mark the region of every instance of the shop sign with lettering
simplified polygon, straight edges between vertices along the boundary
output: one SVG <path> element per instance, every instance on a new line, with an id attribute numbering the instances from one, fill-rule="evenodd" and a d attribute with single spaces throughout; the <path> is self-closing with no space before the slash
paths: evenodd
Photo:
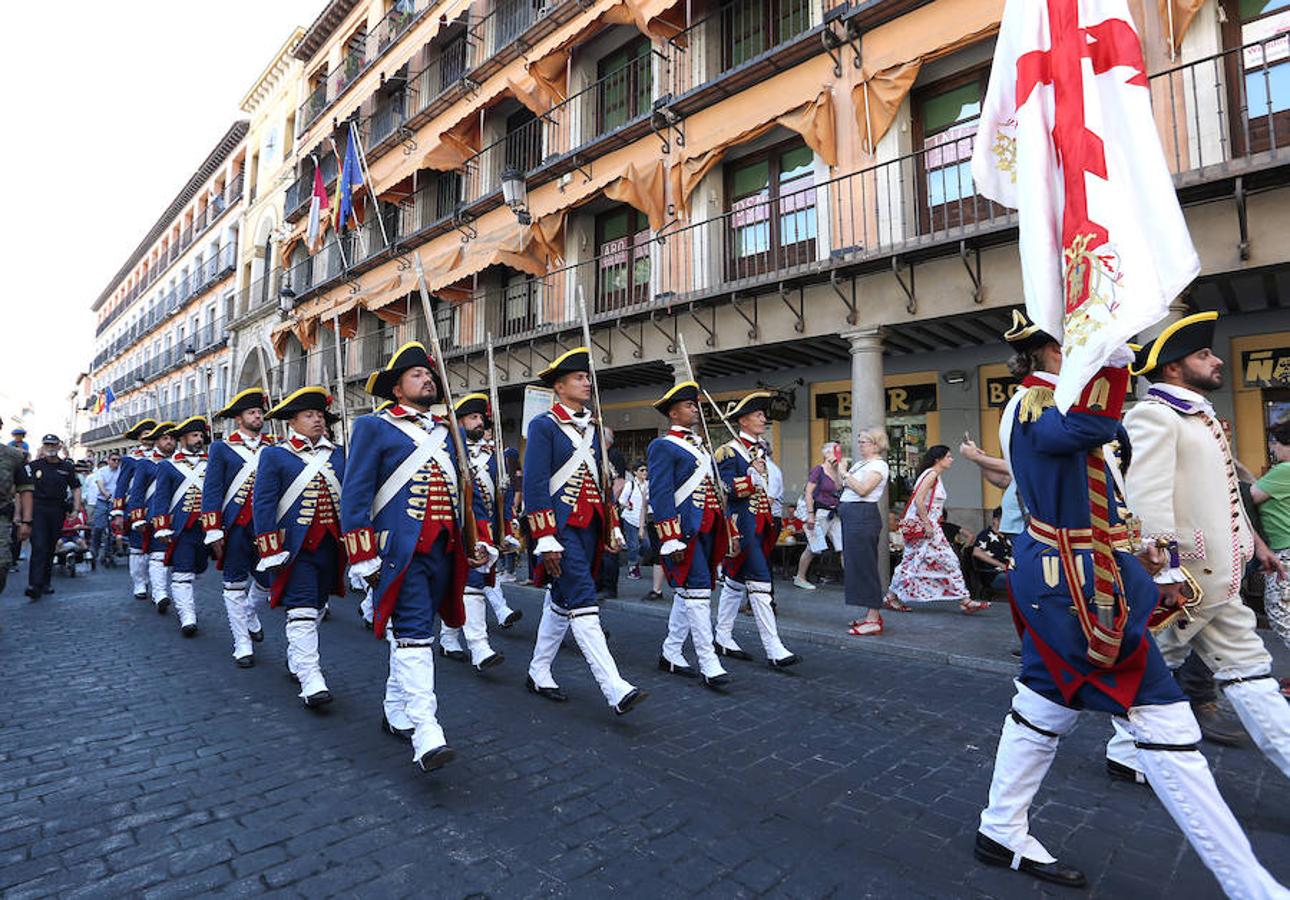
<path id="1" fill-rule="evenodd" d="M 1284 348 L 1245 351 L 1241 355 L 1241 371 L 1244 384 L 1251 387 L 1290 385 L 1290 349 Z"/>
<path id="2" fill-rule="evenodd" d="M 912 415 L 937 411 L 937 385 L 933 382 L 887 387 L 885 393 L 887 414 L 891 416 Z M 816 395 L 814 409 L 814 418 L 832 420 L 849 418 L 851 414 L 851 392 L 843 391 Z"/>

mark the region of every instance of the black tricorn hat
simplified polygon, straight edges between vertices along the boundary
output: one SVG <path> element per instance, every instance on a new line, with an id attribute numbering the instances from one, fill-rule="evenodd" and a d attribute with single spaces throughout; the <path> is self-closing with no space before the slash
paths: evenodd
<path id="1" fill-rule="evenodd" d="M 158 422 L 149 416 L 138 421 L 125 432 L 123 436 L 130 439 L 141 439 L 148 432 L 155 428 Z"/>
<path id="2" fill-rule="evenodd" d="M 177 438 L 193 432 L 201 432 L 205 437 L 209 439 L 210 431 L 208 424 L 204 416 L 194 415 L 173 426 L 167 433 Z"/>
<path id="3" fill-rule="evenodd" d="M 332 397 L 326 388 L 319 386 L 306 386 L 295 391 L 286 397 L 266 414 L 267 418 L 281 420 L 289 420 L 298 413 L 309 410 L 317 410 L 323 412 L 329 425 L 341 420 L 339 416 L 331 412 Z"/>
<path id="4" fill-rule="evenodd" d="M 371 373 L 365 385 L 366 393 L 386 399 L 395 400 L 393 389 L 400 376 L 409 369 L 422 365 L 431 371 L 442 395 L 443 387 L 439 380 L 434 363 L 425 347 L 419 342 L 413 341 L 405 344 L 396 351 L 384 368 Z"/>
<path id="5" fill-rule="evenodd" d="M 1025 314 L 1018 310 L 1012 310 L 1013 321 L 1011 328 L 1003 334 L 1003 339 L 1008 343 L 1018 352 L 1026 352 L 1037 349 L 1049 343 L 1060 343 L 1051 335 L 1028 320 Z"/>
<path id="6" fill-rule="evenodd" d="M 1149 345 L 1138 352 L 1130 374 L 1149 376 L 1171 362 L 1176 362 L 1193 353 L 1212 346 L 1217 312 L 1211 311 L 1191 315 L 1171 324 Z"/>
<path id="7" fill-rule="evenodd" d="M 734 421 L 745 415 L 759 411 L 768 412 L 773 395 L 767 391 L 754 391 L 731 405 L 722 417 L 729 421 Z"/>
<path id="8" fill-rule="evenodd" d="M 270 406 L 268 394 L 262 388 L 252 387 L 240 392 L 232 398 L 226 406 L 215 414 L 215 418 L 233 418 L 250 409 L 260 408 L 267 411 Z"/>
<path id="9" fill-rule="evenodd" d="M 654 408 L 665 416 L 675 403 L 686 401 L 693 401 L 698 402 L 701 395 L 699 385 L 694 381 L 683 381 L 674 386 L 653 403 Z"/>
<path id="10" fill-rule="evenodd" d="M 577 347 L 562 354 L 554 360 L 545 368 L 538 373 L 538 377 L 547 388 L 553 386 L 558 379 L 566 375 L 578 372 L 590 372 L 590 353 L 587 347 Z"/>
<path id="11" fill-rule="evenodd" d="M 454 407 L 456 414 L 459 418 L 476 413 L 482 414 L 486 421 L 491 419 L 488 396 L 482 393 L 470 393 L 458 399 Z"/>
<path id="12" fill-rule="evenodd" d="M 156 441 L 160 437 L 173 434 L 172 430 L 177 424 L 172 421 L 164 421 L 154 425 L 152 429 L 141 434 L 139 439 Z"/>

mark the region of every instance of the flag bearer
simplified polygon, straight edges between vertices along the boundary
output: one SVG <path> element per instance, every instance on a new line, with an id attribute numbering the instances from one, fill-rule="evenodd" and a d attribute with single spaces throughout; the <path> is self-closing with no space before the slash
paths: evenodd
<path id="1" fill-rule="evenodd" d="M 165 541 L 164 562 L 171 571 L 171 590 L 183 637 L 193 637 L 197 632 L 197 620 L 194 596 L 195 577 L 206 570 L 209 556 L 201 527 L 202 488 L 207 462 L 206 445 L 209 437 L 208 424 L 203 416 L 193 416 L 176 425 L 171 431 L 179 446 L 170 458 L 162 460 L 156 465 L 155 486 L 148 508 L 154 539 Z"/>
<path id="2" fill-rule="evenodd" d="M 288 422 L 287 440 L 260 451 L 252 502 L 259 571 L 272 573 L 269 606 L 286 608 L 287 668 L 300 687 L 299 697 L 307 708 L 317 708 L 333 699 L 320 668 L 318 628 L 322 608 L 330 594 L 345 595 L 345 558 L 339 526 L 340 486 L 346 463 L 345 451 L 326 438 L 327 427 L 339 418 L 330 412 L 331 397 L 323 386 L 307 386 L 290 394 L 268 413 L 268 418 Z"/>
<path id="3" fill-rule="evenodd" d="M 210 546 L 223 575 L 223 599 L 233 643 L 233 658 L 239 667 L 248 668 L 254 665 L 253 643 L 263 641 L 263 629 L 258 616 L 258 608 L 268 597 L 269 577 L 255 569 L 259 561 L 255 546 L 252 497 L 260 452 L 273 441 L 263 431 L 265 413 L 269 405 L 267 395 L 261 388 L 253 387 L 239 393 L 215 416 L 233 420 L 235 428 L 227 438 L 211 445 L 203 490 L 202 521 L 206 543 Z"/>

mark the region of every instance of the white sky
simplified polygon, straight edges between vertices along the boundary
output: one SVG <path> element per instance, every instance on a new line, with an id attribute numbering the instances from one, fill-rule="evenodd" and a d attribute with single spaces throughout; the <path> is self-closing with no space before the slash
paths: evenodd
<path id="1" fill-rule="evenodd" d="M 26 403 L 36 411 L 25 419 L 29 443 L 51 430 L 63 438 L 76 376 L 90 364 L 94 321 L 90 306 L 232 122 L 244 117 L 237 105 L 295 26 L 309 27 L 326 0 L 114 0 L 66 0 L 60 4 L 30 6 L 26 23 L 17 21 L 0 64 L 6 120 L 0 156 L 5 185 L 0 237 L 7 321 L 0 329 L 0 408 L 4 439 Z"/>

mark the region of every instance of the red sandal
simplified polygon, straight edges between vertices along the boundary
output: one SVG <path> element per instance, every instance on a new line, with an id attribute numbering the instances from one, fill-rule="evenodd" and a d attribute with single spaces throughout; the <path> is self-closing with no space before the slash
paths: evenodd
<path id="1" fill-rule="evenodd" d="M 912 608 L 893 596 L 889 595 L 884 597 L 882 604 L 884 608 L 895 611 L 902 612 L 911 612 Z"/>
<path id="2" fill-rule="evenodd" d="M 882 634 L 884 630 L 884 624 L 881 617 L 876 621 L 862 621 L 853 623 L 847 632 L 853 636 L 874 636 Z"/>

